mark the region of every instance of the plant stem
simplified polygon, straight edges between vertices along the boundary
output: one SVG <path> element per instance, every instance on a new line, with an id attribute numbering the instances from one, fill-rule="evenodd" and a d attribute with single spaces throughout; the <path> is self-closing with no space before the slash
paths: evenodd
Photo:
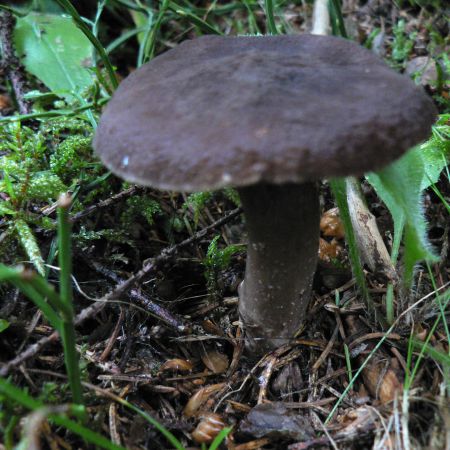
<path id="1" fill-rule="evenodd" d="M 330 185 L 335 199 L 340 212 L 340 216 L 344 227 L 347 244 L 349 248 L 349 256 L 357 284 L 369 309 L 369 313 L 372 317 L 375 315 L 375 311 L 373 303 L 370 298 L 361 262 L 359 257 L 358 250 L 352 224 L 349 210 L 346 198 L 346 180 L 342 178 L 330 180 Z"/>
<path id="2" fill-rule="evenodd" d="M 313 13 L 313 22 L 311 32 L 311 34 L 320 35 L 328 35 L 330 24 L 330 18 L 328 6 L 328 0 L 315 0 L 314 4 Z"/>
<path id="3" fill-rule="evenodd" d="M 269 33 L 273 35 L 277 35 L 278 33 L 275 22 L 274 15 L 273 1 L 271 0 L 265 0 L 265 10 L 267 21 L 267 26 Z"/>
<path id="4" fill-rule="evenodd" d="M 68 215 L 71 202 L 70 196 L 63 194 L 58 201 L 58 237 L 60 276 L 60 293 L 61 301 L 64 306 L 61 311 L 62 319 L 62 328 L 61 330 L 65 361 L 68 376 L 74 402 L 78 404 L 83 404 L 81 380 L 79 366 L 79 357 L 75 347 L 76 337 L 75 333 L 73 308 L 72 301 L 72 292 L 71 275 L 72 271 L 71 254 L 71 226 Z"/>
<path id="5" fill-rule="evenodd" d="M 348 38 L 342 14 L 341 7 L 339 0 L 329 0 L 329 5 L 331 20 L 333 36 L 334 35 L 340 36 L 344 38 Z"/>

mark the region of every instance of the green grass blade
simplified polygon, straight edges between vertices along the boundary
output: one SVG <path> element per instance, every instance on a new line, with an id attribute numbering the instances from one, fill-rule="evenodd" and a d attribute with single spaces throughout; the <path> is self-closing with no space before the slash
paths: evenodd
<path id="1" fill-rule="evenodd" d="M 161 25 L 167 10 L 169 7 L 169 0 L 164 0 L 161 5 L 158 15 L 154 24 L 152 24 L 149 18 L 149 25 L 142 43 L 139 48 L 138 63 L 137 62 L 138 67 L 148 60 L 153 58 L 155 53 L 156 41 Z"/>
<path id="2" fill-rule="evenodd" d="M 330 20 L 331 18 L 332 31 L 333 35 L 340 36 L 344 38 L 348 38 L 342 14 L 340 0 L 329 0 Z"/>
<path id="3" fill-rule="evenodd" d="M 71 251 L 71 227 L 68 216 L 70 207 L 72 202 L 70 196 L 62 194 L 58 201 L 58 258 L 60 270 L 60 293 L 61 299 L 67 308 L 70 316 L 73 315 L 72 302 L 72 287 L 71 276 L 72 272 Z M 69 316 L 67 319 L 72 319 Z"/>
<path id="4" fill-rule="evenodd" d="M 75 403 L 81 405 L 83 404 L 83 395 L 81 381 L 81 375 L 79 367 L 79 356 L 75 346 L 76 338 L 74 326 L 73 322 L 63 321 L 61 333 L 64 350 L 64 357 L 68 378 L 74 404 Z"/>
<path id="5" fill-rule="evenodd" d="M 57 3 L 71 16 L 75 23 L 85 35 L 91 42 L 97 51 L 108 73 L 111 85 L 115 90 L 118 86 L 118 82 L 116 78 L 114 69 L 104 48 L 100 42 L 92 32 L 83 20 L 69 0 L 56 0 Z"/>
<path id="6" fill-rule="evenodd" d="M 261 32 L 258 25 L 256 16 L 250 3 L 249 0 L 242 0 L 242 2 L 247 10 L 248 16 L 248 22 L 249 30 L 251 34 L 261 34 Z"/>
<path id="7" fill-rule="evenodd" d="M 70 109 L 53 110 L 49 111 L 39 112 L 27 114 L 10 116 L 0 117 L 0 125 L 3 124 L 9 123 L 26 121 L 36 119 L 48 119 L 62 117 L 72 117 L 91 109 L 100 106 L 104 105 L 110 99 L 103 98 L 96 102 L 88 103 L 82 106 Z"/>
<path id="8" fill-rule="evenodd" d="M 436 301 L 439 307 L 441 319 L 442 319 L 442 324 L 446 334 L 447 340 L 447 342 L 450 346 L 450 333 L 449 326 L 447 322 L 445 311 L 445 309 L 443 306 L 439 295 L 436 296 Z M 429 263 L 428 262 L 426 263 L 431 282 L 432 282 L 433 290 L 438 293 L 438 288 L 434 277 L 432 269 Z"/>
<path id="9" fill-rule="evenodd" d="M 413 369 L 408 371 L 405 378 L 404 387 L 404 393 L 408 392 L 411 387 L 425 353 L 425 350 L 428 346 L 429 342 L 435 331 L 438 325 L 441 320 L 441 316 L 436 318 L 436 319 L 433 325 L 429 331 L 418 356 L 415 362 Z M 443 294 L 436 297 L 436 302 L 437 300 L 440 304 L 443 300 L 442 309 L 445 310 L 450 302 L 450 289 Z M 414 346 L 414 339 L 412 335 L 409 340 L 409 344 L 407 356 L 407 367 L 410 368 L 412 364 L 412 354 Z"/>
<path id="10" fill-rule="evenodd" d="M 61 321 L 57 313 L 50 304 L 45 301 L 45 299 L 30 283 L 31 278 L 38 276 L 31 272 L 10 268 L 0 263 L 0 282 L 9 282 L 13 284 L 37 306 L 43 313 L 45 317 L 54 328 L 58 331 L 60 331 L 62 326 Z"/>
<path id="11" fill-rule="evenodd" d="M 118 48 L 119 47 L 129 39 L 141 33 L 146 31 L 147 27 L 143 26 L 142 27 L 138 27 L 123 33 L 119 37 L 115 39 L 107 46 L 105 50 L 108 55 Z"/>
<path id="12" fill-rule="evenodd" d="M 60 293 L 61 301 L 64 306 L 63 314 L 62 333 L 62 338 L 64 349 L 65 362 L 74 403 L 83 404 L 81 377 L 79 366 L 79 357 L 75 347 L 76 339 L 75 329 L 73 320 L 72 291 L 72 283 L 71 276 L 72 272 L 71 249 L 71 225 L 69 219 L 69 209 L 71 205 L 71 200 L 70 196 L 63 194 L 58 201 L 58 248 L 59 250 L 58 257 L 60 269 Z"/>
<path id="13" fill-rule="evenodd" d="M 278 32 L 275 21 L 274 14 L 274 9 L 273 0 L 265 0 L 265 10 L 267 25 L 267 29 L 269 32 L 269 34 L 276 35 L 278 34 Z"/>
<path id="14" fill-rule="evenodd" d="M 158 430 L 162 435 L 166 437 L 166 438 L 175 449 L 180 450 L 185 450 L 181 442 L 161 424 L 155 419 L 134 405 L 130 403 L 124 399 L 117 397 L 117 401 L 128 408 L 136 413 L 143 418 Z"/>
<path id="15" fill-rule="evenodd" d="M 387 338 L 393 330 L 395 326 L 393 325 L 388 329 L 384 335 L 369 354 L 358 369 L 354 375 L 352 379 L 348 384 L 348 385 L 342 393 L 325 420 L 325 424 L 328 424 L 333 417 L 337 410 L 339 406 L 345 398 L 350 390 L 351 390 L 355 382 L 370 360 L 378 350 L 382 344 Z"/>
<path id="16" fill-rule="evenodd" d="M 224 441 L 227 436 L 231 431 L 231 427 L 226 427 L 221 430 L 214 439 L 212 443 L 210 445 L 208 450 L 217 450 L 222 442 Z"/>
<path id="17" fill-rule="evenodd" d="M 421 351 L 421 352 L 425 353 L 434 360 L 438 362 L 444 366 L 448 369 L 450 368 L 450 355 L 438 350 L 431 346 L 427 344 L 427 345 L 423 342 L 413 339 L 412 342 L 413 346 Z"/>
<path id="18" fill-rule="evenodd" d="M 50 414 L 49 419 L 57 425 L 62 426 L 69 430 L 96 446 L 102 448 L 109 450 L 127 450 L 123 447 L 115 444 L 99 434 L 92 431 L 63 415 Z M 35 411 L 46 406 L 43 403 L 33 398 L 20 389 L 15 386 L 4 379 L 0 377 L 0 393 L 19 404 L 30 410 Z M 75 414 L 79 414 L 79 408 L 74 408 L 73 411 Z"/>
<path id="19" fill-rule="evenodd" d="M 223 33 L 190 11 L 182 7 L 173 1 L 169 1 L 168 9 L 173 10 L 178 16 L 184 17 L 199 28 L 203 32 L 207 34 L 213 34 L 222 35 Z"/>
<path id="20" fill-rule="evenodd" d="M 70 309 L 62 302 L 60 297 L 53 287 L 43 278 L 35 273 L 28 275 L 27 273 L 27 283 L 40 294 L 43 298 L 47 299 L 47 301 L 54 309 L 57 312 L 63 317 L 69 315 L 70 315 Z"/>
<path id="21" fill-rule="evenodd" d="M 366 282 L 362 265 L 359 256 L 356 240 L 351 222 L 350 214 L 346 197 L 346 180 L 342 178 L 330 180 L 330 185 L 335 199 L 340 212 L 340 216 L 344 227 L 346 239 L 349 249 L 349 256 L 354 274 L 357 284 L 360 289 L 365 301 L 369 308 L 371 315 L 375 316 L 374 306 L 370 298 Z"/>

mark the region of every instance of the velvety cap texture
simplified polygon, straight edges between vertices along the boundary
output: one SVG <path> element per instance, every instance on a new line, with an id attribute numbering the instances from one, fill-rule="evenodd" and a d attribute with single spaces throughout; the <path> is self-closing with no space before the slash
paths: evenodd
<path id="1" fill-rule="evenodd" d="M 380 168 L 398 157 L 409 148 L 427 138 L 437 112 L 428 96 L 405 76 L 396 73 L 369 51 L 350 41 L 330 36 L 299 35 L 293 36 L 231 37 L 207 36 L 185 42 L 141 67 L 123 81 L 103 112 L 93 145 L 105 165 L 115 173 L 128 181 L 163 189 L 186 191 L 209 190 L 229 186 L 239 187 L 260 182 L 273 183 L 301 182 L 334 176 L 357 175 Z"/>

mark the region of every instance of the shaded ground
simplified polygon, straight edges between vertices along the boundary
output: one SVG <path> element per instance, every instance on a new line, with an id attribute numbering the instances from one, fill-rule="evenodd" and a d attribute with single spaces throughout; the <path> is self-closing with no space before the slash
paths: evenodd
<path id="1" fill-rule="evenodd" d="M 78 335 L 92 427 L 128 448 L 170 448 L 162 434 L 108 396 L 108 392 L 123 397 L 158 420 L 188 447 L 202 442 L 204 434 L 214 436 L 223 425 L 234 427 L 223 446 L 236 449 L 267 448 L 403 448 L 408 438 L 414 448 L 446 448 L 450 423 L 447 365 L 425 354 L 405 401 L 401 395 L 406 372 L 411 369 L 408 353 L 416 362 L 418 353 L 409 351 L 411 331 L 423 341 L 439 316 L 439 307 L 432 299 L 449 288 L 450 264 L 448 252 L 449 215 L 441 199 L 432 189 L 423 197 L 430 239 L 442 260 L 430 268 L 418 267 L 413 293 L 396 296 L 397 327 L 388 335 L 369 317 L 352 275 L 342 234 L 332 226 L 339 227 L 339 220 L 326 213 L 335 206 L 326 181 L 321 187 L 322 209 L 329 227 L 322 225 L 323 237 L 331 246 L 324 245 L 307 323 L 297 339 L 255 363 L 243 353 L 243 338 L 237 311 L 237 288 L 243 276 L 246 252 L 235 246 L 229 261 L 224 263 L 223 248 L 245 242 L 245 229 L 232 193 L 220 193 L 193 197 L 125 186 L 119 179 L 110 178 L 93 193 L 81 191 L 82 203 L 74 219 L 74 250 L 75 306 L 79 316 Z M 432 57 L 446 70 L 441 58 L 448 46 L 448 24 L 441 8 L 422 9 L 404 2 L 402 9 L 387 1 L 346 1 L 342 9 L 350 36 L 389 60 L 396 69 L 412 74 Z M 16 385 L 26 386 L 31 394 L 60 404 L 68 398 L 61 347 L 38 312 L 14 289 L 3 287 L 0 299 L 0 317 L 8 320 L 11 326 L 0 335 L 1 374 L 10 373 Z M 160 52 L 197 33 L 189 23 L 175 18 L 164 23 L 155 51 Z M 298 33 L 310 28 L 310 5 L 285 3 L 280 21 L 287 32 Z M 441 112 L 448 111 L 448 85 L 439 82 L 439 71 L 434 64 L 427 66 L 419 81 L 435 100 Z M 246 31 L 246 9 L 232 8 L 222 14 L 203 15 L 229 34 Z M 392 226 L 390 215 L 368 184 L 362 184 L 369 204 L 389 249 Z M 51 427 L 42 427 L 43 448 L 83 448 L 73 436 Z M 106 43 L 132 22 L 114 10 L 105 12 L 102 41 Z M 367 281 L 373 300 L 383 312 L 388 280 L 367 270 Z M 15 264 L 24 258 L 23 252 L 11 236 L 2 237 L 2 261 Z M 126 75 L 135 60 L 136 42 L 131 42 L 115 55 L 120 74 Z M 447 356 L 449 351 L 445 328 L 440 321 L 429 339 L 432 347 Z M 34 229 L 43 255 L 50 253 L 54 232 L 38 227 Z M 2 82 L 3 115 L 14 113 L 10 84 Z M 445 173 L 436 187 L 443 198 L 450 203 L 450 187 Z M 149 197 L 155 204 L 150 218 L 136 212 Z M 42 215 L 44 204 L 27 204 L 27 211 Z M 255 8 L 255 23 L 264 31 L 264 14 Z M 132 277 L 139 279 L 127 292 L 119 284 Z M 349 382 L 363 363 L 365 368 L 349 388 Z M 79 11 L 92 18 L 89 1 Z M 215 236 L 220 236 L 216 250 L 210 245 Z M 23 124 L 37 130 L 36 121 Z M 49 280 L 56 280 L 55 271 L 50 272 Z M 376 348 L 372 360 L 366 358 Z"/>

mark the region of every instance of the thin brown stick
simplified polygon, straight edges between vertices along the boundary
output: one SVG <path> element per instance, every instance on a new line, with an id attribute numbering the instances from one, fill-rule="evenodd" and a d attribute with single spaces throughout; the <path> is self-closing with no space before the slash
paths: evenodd
<path id="1" fill-rule="evenodd" d="M 171 257 L 180 249 L 188 246 L 202 238 L 211 230 L 221 226 L 238 216 L 242 212 L 241 208 L 235 208 L 230 213 L 201 230 L 197 232 L 191 237 L 181 242 L 166 249 L 159 255 L 153 259 L 144 261 L 142 269 L 123 282 L 119 284 L 109 293 L 88 307 L 82 310 L 75 318 L 75 325 L 77 326 L 83 323 L 84 321 L 93 317 L 103 309 L 109 301 L 117 299 L 143 278 L 154 271 L 156 266 L 167 260 Z M 39 353 L 44 347 L 51 343 L 59 340 L 59 334 L 56 331 L 49 336 L 42 338 L 13 359 L 0 367 L 0 376 L 6 377 L 8 373 Z"/>
<path id="2" fill-rule="evenodd" d="M 115 344 L 121 328 L 125 315 L 124 309 L 121 306 L 120 310 L 120 314 L 116 324 L 104 350 L 98 359 L 102 362 L 106 361 L 106 360 L 111 352 Z"/>
<path id="3" fill-rule="evenodd" d="M 273 373 L 274 367 L 277 360 L 277 356 L 270 356 L 260 377 L 259 378 L 260 391 L 259 392 L 257 404 L 263 403 L 267 398 L 267 393 L 270 380 Z"/>
<path id="4" fill-rule="evenodd" d="M 180 317 L 170 312 L 165 308 L 154 302 L 145 295 L 141 293 L 139 289 L 131 289 L 128 294 L 132 301 L 139 303 L 146 311 L 159 320 L 163 322 L 174 330 L 179 333 L 189 334 L 191 331 L 191 327 L 185 323 L 185 321 Z M 96 262 L 93 262 L 85 258 L 86 262 L 98 272 L 107 277 L 118 285 L 119 285 L 125 281 L 116 274 L 116 273 L 104 267 Z"/>
<path id="5" fill-rule="evenodd" d="M 120 202 L 137 194 L 144 190 L 146 188 L 139 186 L 133 186 L 116 194 L 110 197 L 95 204 L 89 206 L 85 209 L 75 214 L 70 217 L 70 222 L 74 223 L 98 210 L 104 209 L 116 203 Z"/>
<path id="6" fill-rule="evenodd" d="M 338 324 L 335 328 L 335 329 L 331 338 L 327 344 L 327 345 L 319 357 L 314 364 L 312 368 L 313 372 L 317 371 L 323 363 L 331 351 L 336 341 L 338 335 L 339 329 L 339 328 Z"/>

